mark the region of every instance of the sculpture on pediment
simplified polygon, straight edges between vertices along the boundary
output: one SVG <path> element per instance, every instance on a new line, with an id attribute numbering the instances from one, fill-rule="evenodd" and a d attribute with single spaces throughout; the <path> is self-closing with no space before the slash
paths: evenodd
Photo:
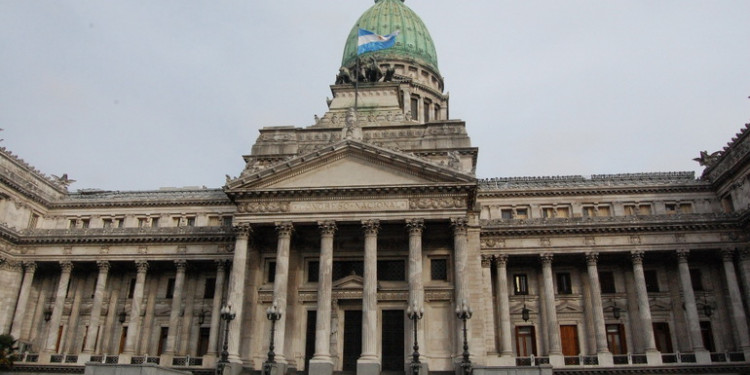
<path id="1" fill-rule="evenodd" d="M 370 63 L 366 66 L 365 70 L 365 74 L 366 82 L 379 82 L 385 75 L 382 69 L 377 63 L 377 60 L 373 57 L 370 58 Z"/>
<path id="2" fill-rule="evenodd" d="M 60 176 L 52 175 L 52 176 L 56 183 L 60 185 L 65 188 L 66 188 L 77 181 L 69 178 L 67 173 L 65 173 Z"/>
<path id="3" fill-rule="evenodd" d="M 342 66 L 341 68 L 340 66 L 339 72 L 336 76 L 335 84 L 339 85 L 340 84 L 348 84 L 353 82 L 353 80 L 350 72 L 347 68 Z"/>
<path id="4" fill-rule="evenodd" d="M 700 157 L 692 159 L 698 162 L 700 166 L 705 166 L 709 167 L 716 163 L 719 157 L 720 151 L 717 151 L 710 154 L 706 151 L 701 151 L 700 153 Z"/>

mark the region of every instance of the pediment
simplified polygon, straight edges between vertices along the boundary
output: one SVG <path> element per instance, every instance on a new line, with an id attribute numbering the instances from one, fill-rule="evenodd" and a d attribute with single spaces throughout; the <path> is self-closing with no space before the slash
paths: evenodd
<path id="1" fill-rule="evenodd" d="M 340 279 L 333 282 L 333 289 L 362 289 L 364 284 L 363 277 L 353 274 Z"/>
<path id="2" fill-rule="evenodd" d="M 337 188 L 355 188 L 379 186 L 401 186 L 475 182 L 475 177 L 445 167 L 433 164 L 406 153 L 399 152 L 352 140 L 345 140 L 309 154 L 286 161 L 249 175 L 244 175 L 227 184 L 227 192 L 255 190 L 283 190 Z"/>

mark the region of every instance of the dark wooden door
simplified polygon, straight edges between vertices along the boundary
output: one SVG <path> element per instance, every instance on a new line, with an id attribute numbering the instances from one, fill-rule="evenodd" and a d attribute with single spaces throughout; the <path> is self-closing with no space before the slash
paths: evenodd
<path id="1" fill-rule="evenodd" d="M 535 330 L 534 326 L 516 326 L 516 344 L 517 356 L 522 357 L 528 357 L 532 355 L 537 355 L 535 337 Z"/>
<path id="2" fill-rule="evenodd" d="M 560 327 L 562 350 L 564 356 L 577 356 L 580 354 L 578 337 L 577 332 L 577 325 L 561 325 Z"/>
<path id="3" fill-rule="evenodd" d="M 668 323 L 664 322 L 653 323 L 653 328 L 655 339 L 656 346 L 657 350 L 663 353 L 673 353 L 673 348 L 672 344 L 670 331 Z"/>
<path id="4" fill-rule="evenodd" d="M 346 310 L 344 318 L 344 333 L 343 364 L 342 371 L 356 371 L 356 363 L 361 353 L 362 345 L 362 310 Z"/>
<path id="5" fill-rule="evenodd" d="M 317 311 L 313 310 L 309 310 L 307 313 L 307 321 L 305 341 L 305 371 L 309 373 L 309 363 L 310 359 L 314 356 L 315 350 L 315 339 L 316 329 Z"/>
<path id="6" fill-rule="evenodd" d="M 404 324 L 405 314 L 403 310 L 384 310 L 382 313 L 382 371 L 404 371 L 405 360 L 404 353 Z"/>

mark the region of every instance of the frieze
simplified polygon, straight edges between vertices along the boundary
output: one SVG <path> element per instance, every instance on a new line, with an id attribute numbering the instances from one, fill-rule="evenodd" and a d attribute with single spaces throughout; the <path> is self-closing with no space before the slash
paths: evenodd
<path id="1" fill-rule="evenodd" d="M 461 197 L 454 197 L 450 198 L 413 198 L 409 200 L 409 209 L 451 209 L 456 208 L 463 209 L 467 207 L 466 203 L 466 199 Z"/>
<path id="2" fill-rule="evenodd" d="M 505 247 L 505 241 L 504 239 L 496 238 L 487 238 L 480 241 L 482 249 L 503 248 Z"/>
<path id="3" fill-rule="evenodd" d="M 409 201 L 404 198 L 399 200 L 349 200 L 318 202 L 293 202 L 289 203 L 289 212 L 298 213 L 342 212 L 379 211 L 405 211 L 410 209 Z"/>
<path id="4" fill-rule="evenodd" d="M 243 213 L 281 213 L 290 211 L 290 202 L 247 202 L 238 204 L 238 212 Z"/>

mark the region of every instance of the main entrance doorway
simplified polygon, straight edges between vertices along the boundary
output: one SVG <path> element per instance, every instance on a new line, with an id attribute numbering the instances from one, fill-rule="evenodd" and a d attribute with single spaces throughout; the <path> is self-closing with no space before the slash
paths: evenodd
<path id="1" fill-rule="evenodd" d="M 403 310 L 382 310 L 382 371 L 403 373 L 405 364 L 404 349 L 404 324 L 405 314 Z"/>
<path id="2" fill-rule="evenodd" d="M 343 357 L 342 370 L 354 372 L 356 369 L 357 360 L 361 354 L 362 344 L 362 310 L 346 310 L 344 316 L 344 322 Z"/>

